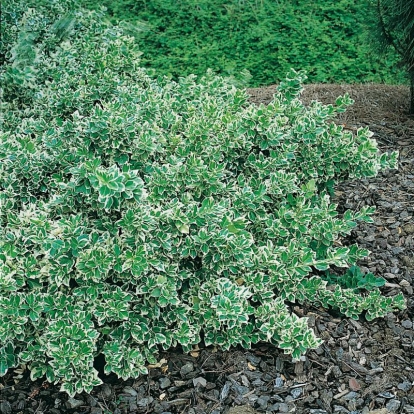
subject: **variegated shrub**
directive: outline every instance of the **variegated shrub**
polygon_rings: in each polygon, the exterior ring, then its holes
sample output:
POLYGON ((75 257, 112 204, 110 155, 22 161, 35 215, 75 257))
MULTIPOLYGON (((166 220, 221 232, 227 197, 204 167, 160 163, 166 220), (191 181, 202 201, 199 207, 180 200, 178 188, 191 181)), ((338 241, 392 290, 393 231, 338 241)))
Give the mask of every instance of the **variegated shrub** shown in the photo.
POLYGON ((72 10, 69 3, 50 2, 48 7, 28 8, 30 2, 6 1, 2 11, 2 58, 0 72, 2 82, 0 156, 0 375, 24 363, 29 367, 33 379, 45 376, 48 381, 59 382, 70 395, 90 389, 101 382, 93 365, 95 356, 105 355, 105 371, 126 379, 147 373, 146 364, 156 361, 158 349, 181 345, 185 352, 201 342, 226 348, 238 345, 248 348, 259 341, 269 341, 296 357, 321 344, 305 320, 290 312, 286 301, 334 307, 353 319, 364 312, 369 320, 405 306, 402 296, 383 297, 377 288, 364 293, 327 283, 322 272, 333 266, 348 268, 369 252, 356 246, 341 247, 333 243, 354 228, 358 220, 371 221, 372 208, 339 215, 329 195, 336 181, 373 176, 382 168, 396 168, 397 154, 380 154, 368 128, 353 134, 330 121, 352 101, 347 96, 338 98, 336 105, 303 105, 299 98, 304 74, 292 71, 279 87, 268 107, 249 104, 246 91, 209 72, 201 79, 192 76, 175 81, 150 78, 140 66, 138 46, 118 28, 105 23, 102 14, 72 10))

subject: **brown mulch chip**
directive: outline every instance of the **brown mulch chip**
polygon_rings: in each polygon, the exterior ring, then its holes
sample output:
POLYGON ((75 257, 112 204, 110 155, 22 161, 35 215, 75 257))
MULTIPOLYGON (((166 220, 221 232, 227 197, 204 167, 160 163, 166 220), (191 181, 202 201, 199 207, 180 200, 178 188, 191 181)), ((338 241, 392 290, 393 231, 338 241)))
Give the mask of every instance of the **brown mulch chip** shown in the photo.
MULTIPOLYGON (((197 351, 188 356, 177 350, 161 354, 162 363, 150 370, 150 375, 133 380, 123 381, 113 376, 103 377, 104 383, 89 395, 83 394, 70 398, 56 387, 40 381, 32 383, 26 373, 11 372, 0 380, 0 413, 44 414, 75 413, 107 414, 140 413, 230 414, 293 413, 330 414, 334 413, 363 414, 414 413, 414 303, 413 298, 414 258, 414 119, 406 115, 409 99, 409 88, 404 86, 370 85, 334 85, 319 84, 305 86, 303 100, 308 103, 311 99, 333 104, 338 96, 348 92, 356 103, 337 120, 351 129, 369 125, 382 151, 400 150, 399 170, 382 172, 375 178, 343 183, 336 190, 335 197, 340 209, 358 209, 367 205, 377 207, 373 224, 361 223, 348 239, 370 249, 371 255, 359 264, 362 268, 386 279, 387 283, 382 289, 385 295, 393 295, 401 291, 406 296, 408 305, 405 311, 369 322, 362 317, 357 322, 322 309, 293 307, 294 312, 308 317, 309 324, 325 342, 318 349, 308 352, 301 362, 292 363, 291 359, 270 345, 261 344, 248 351, 237 349, 226 352, 210 348, 197 351)), ((253 103, 268 103, 272 98, 275 87, 249 89, 253 103)))

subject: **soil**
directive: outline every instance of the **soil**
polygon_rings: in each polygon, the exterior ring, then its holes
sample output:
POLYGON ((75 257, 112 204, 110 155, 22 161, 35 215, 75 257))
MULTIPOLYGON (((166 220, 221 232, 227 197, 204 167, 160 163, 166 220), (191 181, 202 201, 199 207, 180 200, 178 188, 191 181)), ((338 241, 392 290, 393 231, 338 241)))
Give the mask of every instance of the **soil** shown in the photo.
MULTIPOLYGON (((0 413, 43 414, 75 413, 107 414, 140 413, 237 414, 286 413, 290 412, 320 414, 342 413, 361 414, 414 413, 414 302, 413 298, 414 258, 414 119, 408 116, 409 88, 404 86, 366 85, 332 85, 320 84, 305 86, 303 99, 307 104, 311 99, 333 104, 338 96, 348 92, 356 103, 336 121, 351 129, 369 125, 382 151, 400 150, 399 169, 380 173, 376 178, 343 183, 335 189, 335 197, 340 209, 358 209, 366 205, 377 206, 373 224, 360 224, 348 239, 368 249, 372 252, 361 264, 362 269, 383 277, 387 282, 382 289, 385 296, 403 292, 407 300, 407 310, 370 322, 362 319, 355 321, 322 309, 293 307, 292 311, 309 318, 309 323, 325 342, 318 349, 308 352, 303 361, 293 364, 290 358, 268 344, 261 344, 250 350, 236 349, 226 352, 211 348, 197 350, 188 355, 177 349, 160 355, 160 364, 151 368, 148 376, 122 381, 113 376, 102 377, 104 382, 89 395, 83 394, 70 398, 54 386, 41 381, 31 382, 26 371, 13 370, 0 380, 0 413)), ((272 98, 275 87, 249 89, 252 102, 267 104, 272 98)))

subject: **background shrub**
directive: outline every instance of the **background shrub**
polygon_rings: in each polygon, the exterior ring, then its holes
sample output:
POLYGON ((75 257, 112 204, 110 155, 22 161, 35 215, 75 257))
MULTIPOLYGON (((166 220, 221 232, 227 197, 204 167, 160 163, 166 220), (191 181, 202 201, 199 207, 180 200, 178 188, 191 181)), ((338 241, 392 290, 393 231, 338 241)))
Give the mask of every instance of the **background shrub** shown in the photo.
POLYGON ((368 0, 323 0, 319 1, 265 0, 181 0, 123 0, 111 1, 81 0, 82 4, 92 8, 99 8, 102 4, 106 6, 113 22, 120 20, 128 22, 128 30, 135 36, 142 54, 142 66, 153 68, 157 74, 166 75, 171 74, 174 79, 191 74, 203 75, 208 68, 225 75, 233 74, 241 81, 248 80, 250 87, 278 83, 291 68, 306 70, 309 82, 339 83, 384 82, 397 83, 406 81, 404 73, 396 67, 397 57, 392 51, 380 57, 366 38, 366 33, 376 29, 376 15, 368 0), (245 68, 250 72, 252 78, 248 79, 240 75, 245 68))
POLYGON ((126 379, 147 372, 146 362, 155 363, 158 350, 180 345, 185 352, 202 341, 207 346, 213 343, 226 349, 237 344, 247 348, 260 341, 271 342, 296 358, 321 344, 305 320, 289 312, 286 302, 310 303, 335 308, 353 319, 364 313, 369 320, 405 306, 402 295, 383 298, 377 288, 365 292, 341 286, 321 276, 333 265, 347 268, 369 253, 355 245, 337 248, 333 242, 353 229, 358 220, 370 221, 371 207, 339 216, 328 194, 336 181, 375 175, 381 168, 396 167, 397 153, 380 155, 367 127, 353 134, 330 121, 337 114, 353 102, 346 95, 327 107, 315 101, 306 108, 299 99, 304 73, 290 71, 268 106, 249 105, 246 91, 209 72, 199 79, 193 75, 172 81, 167 78, 153 79, 140 66, 138 45, 119 28, 106 23, 101 14, 72 9, 68 3, 53 2, 46 7, 8 0, 2 10, 3 56, 0 75, 4 85, 0 145, 0 375, 25 362, 33 379, 45 376, 49 382, 62 382, 62 389, 72 395, 101 383, 92 362, 99 355, 105 356, 105 371, 126 379))

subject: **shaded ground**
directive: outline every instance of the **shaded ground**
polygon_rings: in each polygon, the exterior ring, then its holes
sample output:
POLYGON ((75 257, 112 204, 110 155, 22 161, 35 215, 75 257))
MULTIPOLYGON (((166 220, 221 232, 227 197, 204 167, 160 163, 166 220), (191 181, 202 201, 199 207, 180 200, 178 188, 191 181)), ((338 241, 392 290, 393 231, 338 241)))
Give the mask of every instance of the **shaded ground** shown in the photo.
MULTIPOLYGON (((339 209, 357 209, 365 205, 376 205, 375 224, 361 224, 348 239, 371 250, 371 255, 360 265, 365 269, 385 278, 384 294, 389 295, 402 291, 407 298, 408 308, 404 312, 368 323, 362 319, 357 322, 319 309, 294 307, 292 311, 309 317, 309 323, 325 341, 321 347, 308 353, 304 361, 294 364, 278 350, 265 344, 248 351, 240 349, 224 352, 209 348, 196 351, 189 355, 182 354, 179 350, 161 355, 160 365, 151 367, 149 376, 123 382, 112 376, 104 378, 105 383, 89 395, 83 394, 70 399, 57 388, 40 381, 31 384, 26 373, 12 372, 0 380, 0 413, 17 413, 55 414, 64 413, 92 414, 151 413, 228 414, 279 413, 293 412, 318 414, 345 413, 361 414, 414 413, 414 302, 412 298, 414 271, 414 120, 407 117, 409 87, 376 85, 307 85, 303 97, 305 102, 315 99, 332 104, 338 96, 348 91, 356 104, 338 119, 348 129, 369 125, 384 152, 398 149, 400 153, 399 170, 382 173, 376 178, 342 184, 335 190, 339 209)), ((272 98, 274 87, 249 90, 253 102, 268 103, 272 98)))

